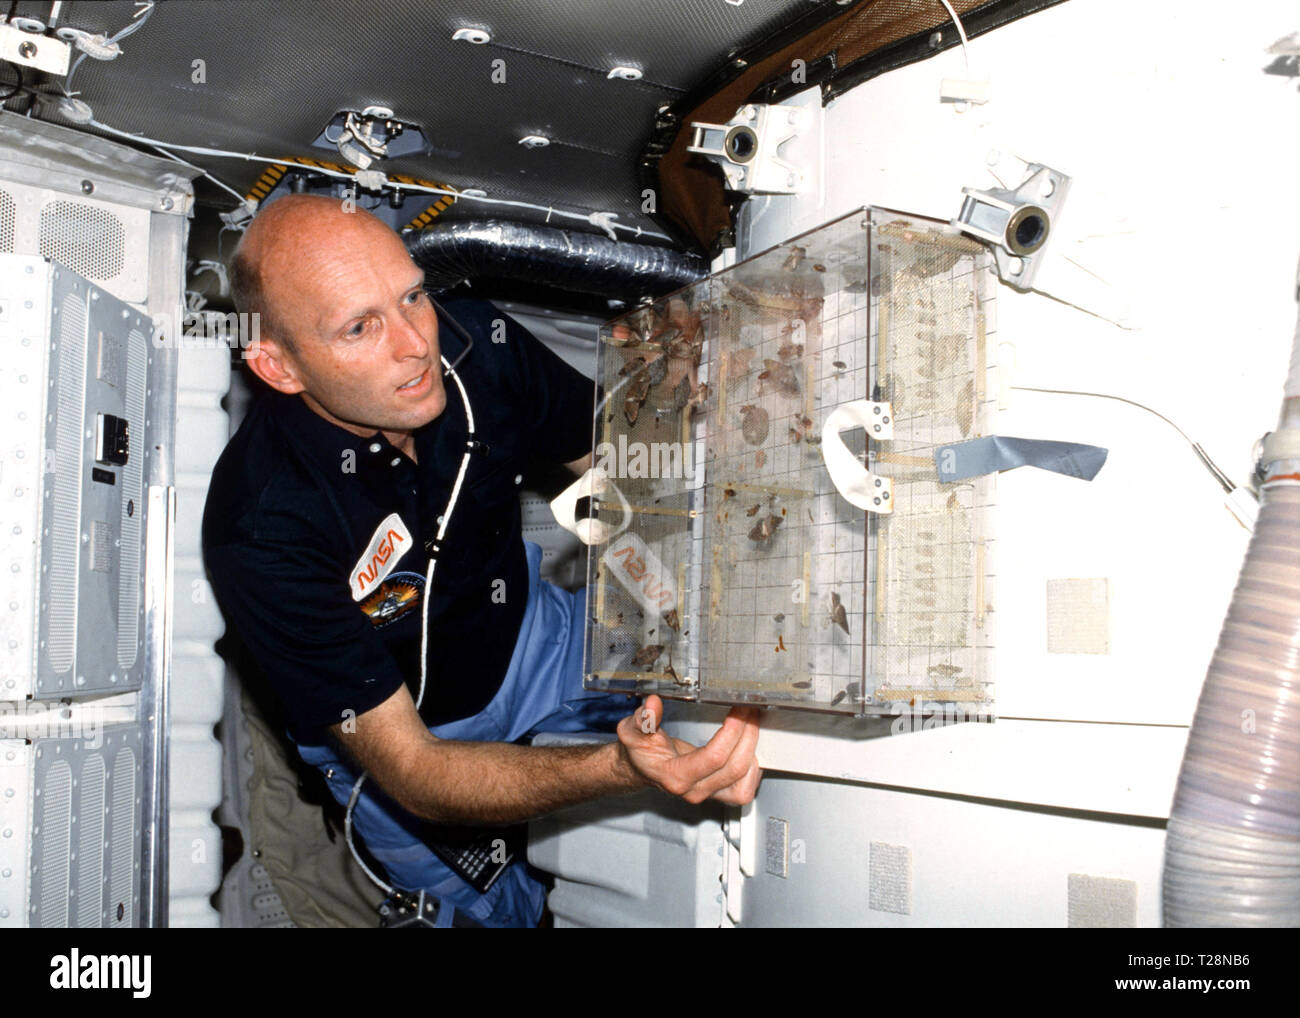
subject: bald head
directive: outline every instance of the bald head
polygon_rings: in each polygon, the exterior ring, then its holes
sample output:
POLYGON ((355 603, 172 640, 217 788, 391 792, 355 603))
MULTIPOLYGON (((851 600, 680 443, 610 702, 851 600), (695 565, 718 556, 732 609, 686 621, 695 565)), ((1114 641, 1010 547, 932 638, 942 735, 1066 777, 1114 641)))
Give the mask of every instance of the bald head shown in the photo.
POLYGON ((253 344, 245 353, 245 367, 273 389, 285 395, 298 395, 318 415, 353 434, 368 437, 380 429, 398 449, 410 449, 414 430, 430 422, 445 409, 436 308, 423 289, 424 275, 399 236, 380 220, 348 203, 323 197, 288 195, 266 207, 250 224, 232 260, 232 281, 238 310, 260 314, 262 342, 253 344))
POLYGON ((350 202, 319 195, 290 194, 269 205, 251 221, 232 257, 230 265, 231 296, 238 312, 259 314, 259 333, 294 353, 295 349, 294 324, 281 310, 282 300, 276 300, 292 282, 295 273, 333 258, 340 245, 362 251, 380 235, 396 236, 385 223, 350 202))

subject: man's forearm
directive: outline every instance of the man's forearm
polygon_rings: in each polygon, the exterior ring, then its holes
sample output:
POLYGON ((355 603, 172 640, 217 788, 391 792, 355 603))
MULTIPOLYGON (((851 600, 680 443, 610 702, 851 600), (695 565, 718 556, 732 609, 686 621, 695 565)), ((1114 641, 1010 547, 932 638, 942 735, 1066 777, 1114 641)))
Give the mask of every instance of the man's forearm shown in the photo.
POLYGON ((695 804, 712 797, 735 805, 752 801, 761 774, 754 756, 758 733, 757 716, 734 708, 706 746, 697 747, 670 737, 660 729, 663 706, 658 696, 649 696, 635 716, 625 717, 618 725, 618 741, 566 747, 527 747, 501 743, 441 740, 431 734, 418 714, 404 684, 382 703, 359 716, 356 726, 334 725, 328 730, 345 752, 405 810, 435 822, 470 824, 505 824, 533 818, 580 802, 654 786, 695 804))
POLYGON ((619 742, 563 747, 528 747, 502 743, 462 742, 429 738, 414 756, 401 781, 398 800, 412 813, 435 822, 469 824, 512 823, 537 817, 561 808, 601 797, 634 791, 648 784, 631 766, 619 742))

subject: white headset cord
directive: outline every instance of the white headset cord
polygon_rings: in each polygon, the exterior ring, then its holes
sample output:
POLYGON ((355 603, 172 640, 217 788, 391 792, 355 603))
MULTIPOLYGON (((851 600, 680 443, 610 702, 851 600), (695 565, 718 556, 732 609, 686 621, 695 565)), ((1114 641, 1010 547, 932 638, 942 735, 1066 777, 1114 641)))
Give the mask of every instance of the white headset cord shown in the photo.
MULTIPOLYGON (((447 506, 434 539, 426 574, 423 595, 420 664, 420 683, 415 705, 417 713, 423 699, 427 678, 428 612, 432 589, 432 582, 438 554, 457 502, 475 445, 475 425, 471 405, 463 383, 453 365, 440 355, 445 377, 450 377, 458 388, 466 416, 468 432, 466 446, 447 506)), ((368 774, 364 770, 354 784, 345 810, 344 827, 346 843, 353 857, 366 875, 388 895, 395 893, 395 889, 379 878, 360 857, 352 838, 352 813, 368 774)))

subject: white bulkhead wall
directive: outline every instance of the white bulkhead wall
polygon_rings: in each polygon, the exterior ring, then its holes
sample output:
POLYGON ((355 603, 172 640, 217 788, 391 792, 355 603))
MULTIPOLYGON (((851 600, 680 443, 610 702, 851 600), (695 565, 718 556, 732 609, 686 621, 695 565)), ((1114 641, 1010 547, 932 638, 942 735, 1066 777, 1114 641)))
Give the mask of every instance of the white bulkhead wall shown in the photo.
MULTIPOLYGON (((998 481, 996 723, 884 736, 890 725, 769 714, 758 752, 769 772, 755 804, 756 872, 743 881, 742 925, 1159 925, 1163 831, 1191 717, 1249 537, 1224 506, 1222 491, 1177 432, 1149 413, 1117 401, 1004 390, 999 434, 1092 443, 1111 450, 1106 466, 1092 483, 1022 467, 998 481), (1072 626, 1081 621, 1055 581, 1082 579, 1107 595, 1092 653, 1048 653, 1048 602, 1072 626)), ((748 256, 867 203, 947 220, 959 212, 962 187, 1000 187, 988 170, 994 152, 1006 187, 1020 183, 1015 157, 1063 171, 1073 181, 1042 271, 1088 310, 1041 295, 998 288, 997 331, 1003 385, 1093 391, 1137 400, 1163 413, 1201 444, 1238 485, 1252 472, 1252 445, 1275 424, 1294 323, 1300 208, 1297 80, 1267 73, 1269 46, 1300 28, 1296 6, 1283 0, 1241 5, 1211 21, 1202 5, 1091 0, 1054 7, 969 42, 970 72, 959 48, 864 83, 825 108, 824 194, 751 198, 740 216, 737 257, 748 256), (989 77, 993 101, 961 112, 938 100, 942 78, 989 77)), ((682 735, 707 735, 706 725, 686 722, 682 735)))
POLYGON ((170 765, 169 924, 174 927, 216 927, 221 919, 209 901, 222 879, 222 841, 211 814, 222 797, 222 746, 213 736, 213 725, 222 718, 225 664, 213 647, 226 627, 205 576, 201 548, 201 519, 211 472, 229 436, 229 417, 220 404, 230 385, 230 352, 224 345, 194 343, 180 350, 178 378, 175 473, 177 494, 174 576, 170 765))

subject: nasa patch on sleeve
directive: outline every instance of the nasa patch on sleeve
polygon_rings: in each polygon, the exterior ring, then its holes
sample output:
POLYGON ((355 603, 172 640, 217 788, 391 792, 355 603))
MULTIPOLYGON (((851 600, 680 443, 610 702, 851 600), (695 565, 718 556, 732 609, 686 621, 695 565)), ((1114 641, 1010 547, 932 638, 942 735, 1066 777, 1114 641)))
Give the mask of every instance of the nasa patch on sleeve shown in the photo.
POLYGON ((379 586, 414 543, 408 528, 397 513, 392 513, 379 524, 368 546, 354 567, 348 583, 354 601, 361 601, 379 586))

